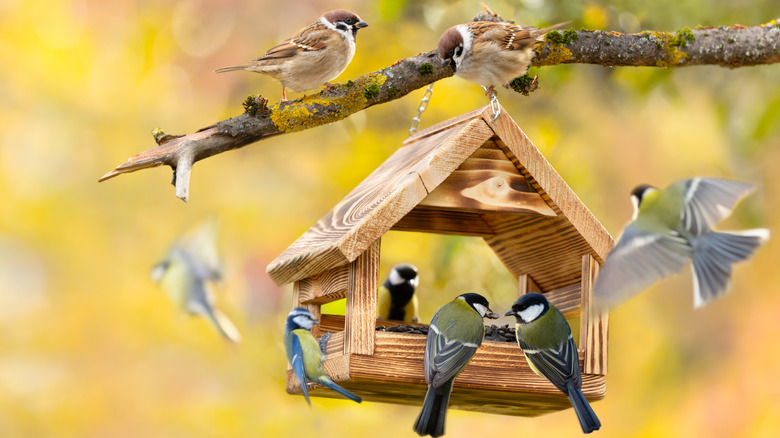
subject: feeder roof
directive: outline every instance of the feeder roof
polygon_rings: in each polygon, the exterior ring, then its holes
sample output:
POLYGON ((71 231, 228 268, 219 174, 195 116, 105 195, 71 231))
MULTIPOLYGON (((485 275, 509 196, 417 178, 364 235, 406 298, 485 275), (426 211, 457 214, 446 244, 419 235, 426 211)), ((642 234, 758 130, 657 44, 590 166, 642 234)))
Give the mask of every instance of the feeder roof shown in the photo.
POLYGON ((581 278, 582 256, 589 253, 602 263, 614 243, 610 235, 534 146, 504 109, 495 121, 488 106, 420 131, 406 140, 400 148, 282 254, 267 267, 268 274, 279 285, 310 277, 352 262, 374 242, 391 229, 482 236, 513 275, 528 274, 544 291, 577 286, 581 278))

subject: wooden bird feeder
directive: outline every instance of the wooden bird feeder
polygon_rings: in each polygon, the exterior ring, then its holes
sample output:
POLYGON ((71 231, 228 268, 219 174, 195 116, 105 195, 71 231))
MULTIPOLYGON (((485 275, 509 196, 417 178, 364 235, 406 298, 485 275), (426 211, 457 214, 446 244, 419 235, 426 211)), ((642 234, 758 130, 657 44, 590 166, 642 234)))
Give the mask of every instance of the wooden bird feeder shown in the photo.
MULTIPOLYGON (((592 401, 602 399, 606 393, 607 349, 607 315, 589 316, 590 292, 597 271, 614 243, 613 239, 504 110, 494 122, 489 106, 417 132, 336 206, 267 267, 270 277, 279 285, 294 282, 294 305, 308 308, 321 322, 314 330, 315 337, 330 331, 325 368, 332 379, 367 400, 420 406, 426 390, 423 367, 425 335, 376 331, 376 326, 394 324, 376 319, 381 237, 390 230, 424 232, 482 237, 519 283, 519 294, 534 291, 542 292, 571 320, 580 316, 579 351, 585 396, 592 401), (320 314, 320 305, 346 298, 346 316, 320 314)), ((516 343, 485 340, 465 370, 456 378, 450 408, 514 415, 533 416, 569 408, 568 398, 530 369, 516 343)), ((327 388, 315 387, 308 389, 313 396, 340 397, 327 388)), ((287 370, 287 392, 301 392, 291 370, 287 370)), ((422 299, 434 299, 423 291, 422 299)), ((455 297, 442 297, 442 304, 455 297)))

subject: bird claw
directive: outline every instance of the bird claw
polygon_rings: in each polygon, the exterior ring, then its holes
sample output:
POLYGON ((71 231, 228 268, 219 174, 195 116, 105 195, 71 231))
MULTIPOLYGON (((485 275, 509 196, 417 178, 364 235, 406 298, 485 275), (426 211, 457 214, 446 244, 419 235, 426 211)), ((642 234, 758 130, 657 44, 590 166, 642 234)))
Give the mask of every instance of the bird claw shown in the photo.
POLYGON ((327 344, 331 336, 331 333, 327 332, 320 337, 319 344, 320 349, 323 354, 326 354, 327 344))

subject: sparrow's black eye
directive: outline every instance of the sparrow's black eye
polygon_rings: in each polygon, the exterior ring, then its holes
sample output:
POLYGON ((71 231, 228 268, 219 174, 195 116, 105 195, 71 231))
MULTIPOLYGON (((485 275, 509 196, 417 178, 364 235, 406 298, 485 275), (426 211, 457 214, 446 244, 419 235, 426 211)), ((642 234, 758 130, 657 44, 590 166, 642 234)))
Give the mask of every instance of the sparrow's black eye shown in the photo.
POLYGON ((350 17, 344 20, 346 24, 351 24, 355 23, 355 19, 350 17))

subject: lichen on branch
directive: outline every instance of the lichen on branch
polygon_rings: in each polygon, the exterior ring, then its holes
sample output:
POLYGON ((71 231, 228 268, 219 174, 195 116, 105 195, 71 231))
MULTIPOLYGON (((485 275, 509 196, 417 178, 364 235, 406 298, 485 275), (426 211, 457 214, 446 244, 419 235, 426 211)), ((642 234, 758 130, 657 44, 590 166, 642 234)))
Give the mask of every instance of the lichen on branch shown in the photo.
MULTIPOLYGON (((125 173, 168 164, 173 170, 177 196, 186 201, 189 195, 189 179, 194 162, 277 135, 299 131, 338 121, 368 107, 398 99, 409 93, 453 74, 450 68, 443 66, 436 50, 397 61, 388 67, 335 86, 325 87, 320 93, 297 100, 269 106, 267 100, 258 95, 250 95, 244 102, 244 113, 186 135, 169 135, 156 130, 154 137, 159 146, 133 156, 99 179, 103 181, 125 173)), ((774 20, 764 25, 752 27, 739 26, 685 29, 674 32, 645 31, 634 34, 588 30, 553 31, 547 35, 546 42, 538 46, 533 65, 542 66, 577 63, 616 66, 680 67, 707 64, 732 68, 780 62, 780 21, 774 20)), ((517 81, 514 86, 519 90, 532 90, 536 84, 517 81)), ((501 20, 494 14, 480 14, 479 19, 501 20)))

